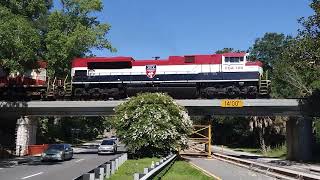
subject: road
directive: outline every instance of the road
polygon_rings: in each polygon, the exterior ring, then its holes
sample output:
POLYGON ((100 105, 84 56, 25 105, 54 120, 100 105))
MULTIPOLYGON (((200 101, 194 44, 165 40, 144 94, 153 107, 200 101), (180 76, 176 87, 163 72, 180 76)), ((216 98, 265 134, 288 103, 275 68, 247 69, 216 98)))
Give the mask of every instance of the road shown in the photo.
POLYGON ((0 168, 0 180, 25 180, 23 179, 32 180, 69 180, 76 178, 84 173, 85 173, 114 158, 120 155, 111 155, 99 156, 96 154, 74 154, 74 158, 71 160, 63 162, 41 162, 39 158, 36 160, 27 164, 20 165, 12 167, 6 168, 0 168))
POLYGON ((228 163, 216 159, 198 158, 193 158, 189 157, 186 159, 189 159, 191 163, 192 163, 197 166, 200 167, 206 171, 224 180, 271 180, 276 179, 269 176, 249 170, 249 169, 241 167, 228 163))

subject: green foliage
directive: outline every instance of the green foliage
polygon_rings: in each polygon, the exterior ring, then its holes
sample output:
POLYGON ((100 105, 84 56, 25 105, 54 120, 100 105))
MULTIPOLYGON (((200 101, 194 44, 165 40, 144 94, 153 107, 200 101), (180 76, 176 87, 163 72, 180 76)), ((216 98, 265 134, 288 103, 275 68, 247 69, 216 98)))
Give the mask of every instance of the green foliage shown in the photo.
POLYGON ((279 61, 286 48, 287 48, 292 37, 277 33, 265 33, 263 37, 262 38, 258 38, 256 39, 254 44, 253 45, 250 49, 250 55, 252 59, 257 59, 263 62, 264 62, 265 68, 270 69, 272 69, 273 64, 278 61, 279 61))
POLYGON ((212 121, 212 135, 213 143, 216 144, 221 144, 236 147, 256 147, 257 145, 255 138, 255 134, 249 130, 249 120, 248 118, 240 117, 215 117, 212 121))
POLYGON ((5 0, 0 2, 0 6, 2 6, 8 8, 14 14, 23 16, 28 18, 29 19, 35 20, 44 14, 46 14, 52 3, 51 0, 9 0, 5 0))
POLYGON ((62 5, 62 9, 52 9, 52 0, 23 0, 25 1, 14 0, 0 1, 0 65, 13 72, 17 71, 22 72, 34 65, 36 60, 44 60, 48 61, 48 72, 50 76, 54 76, 63 77, 69 73, 72 59, 76 57, 91 56, 91 49, 105 49, 115 51, 106 37, 111 25, 105 23, 101 23, 94 14, 101 11, 103 7, 101 0, 61 0, 62 5))
POLYGON ((115 112, 114 121, 118 136, 127 147, 129 151, 137 155, 152 155, 165 154, 171 151, 175 151, 179 148, 184 149, 186 146, 188 136, 191 132, 192 128, 192 123, 185 109, 179 105, 168 95, 160 93, 143 93, 123 103, 115 108, 115 112))
POLYGON ((119 169, 115 174, 111 176, 110 180, 132 180, 133 176, 134 173, 138 173, 138 172, 142 173, 144 169, 144 168, 148 167, 152 164, 152 160, 154 163, 160 160, 157 158, 143 158, 141 159, 135 159, 137 160, 131 159, 127 160, 119 169))
POLYGON ((319 24, 320 20, 320 1, 316 0, 313 0, 309 6, 314 10, 315 14, 307 18, 302 18, 298 21, 304 26, 299 30, 298 36, 294 38, 290 44, 286 49, 282 56, 281 61, 277 62, 275 69, 275 77, 274 82, 277 87, 275 89, 277 92, 278 96, 287 97, 303 97, 310 96, 314 91, 319 90, 320 86, 320 81, 318 77, 320 76, 320 60, 319 62, 320 52, 319 46, 320 40, 320 28, 319 24), (281 91, 282 88, 285 91, 281 91))
POLYGON ((263 153, 261 149, 257 148, 230 148, 233 150, 242 152, 246 152, 256 154, 263 155, 267 157, 278 158, 284 158, 286 157, 287 149, 286 144, 284 143, 282 144, 281 144, 271 148, 272 147, 268 147, 266 153, 263 153))
POLYGON ((78 117, 70 118, 72 117, 58 118, 49 118, 45 117, 40 119, 38 131, 39 141, 42 141, 42 143, 53 143, 62 141, 63 142, 68 142, 75 143, 79 142, 75 139, 90 140, 94 139, 98 136, 103 134, 105 130, 110 127, 111 122, 109 119, 102 117, 78 117), (79 129, 78 132, 71 130, 73 129, 79 129))
POLYGON ((101 0, 63 0, 63 10, 56 10, 51 13, 48 18, 48 28, 44 40, 46 47, 45 59, 48 60, 48 70, 49 74, 57 76, 63 76, 69 73, 70 67, 70 61, 75 57, 83 57, 91 53, 92 48, 115 50, 106 38, 107 33, 110 29, 110 25, 98 21, 96 17, 90 16, 93 12, 98 12, 102 10, 102 4, 101 0))
POLYGON ((40 46, 40 37, 37 31, 32 22, 27 19, 21 15, 12 14, 11 10, 5 7, 0 4, 0 65, 13 71, 22 71, 31 61, 31 65, 37 58, 37 51, 40 46))
POLYGON ((220 54, 234 52, 246 52, 241 50, 236 50, 233 48, 224 48, 220 50, 218 50, 214 53, 216 54, 220 54))

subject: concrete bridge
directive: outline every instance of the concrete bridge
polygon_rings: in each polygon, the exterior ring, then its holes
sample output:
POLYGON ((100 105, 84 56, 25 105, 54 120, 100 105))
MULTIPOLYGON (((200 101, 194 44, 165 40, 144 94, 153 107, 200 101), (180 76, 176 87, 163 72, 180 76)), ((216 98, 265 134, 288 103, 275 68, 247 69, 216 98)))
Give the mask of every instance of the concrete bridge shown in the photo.
MULTIPOLYGON (((190 115, 210 115, 233 116, 303 116, 301 115, 315 116, 320 115, 313 111, 306 111, 308 105, 301 99, 255 99, 233 100, 224 100, 192 99, 187 100, 176 100, 176 102, 187 109, 190 115), (231 103, 229 105, 225 103, 231 103)), ((125 101, 32 101, 28 102, 0 102, 0 111, 1 115, 37 116, 101 116, 112 115, 116 106, 124 102, 125 101)))
MULTIPOLYGON (((289 120, 286 122, 287 134, 288 159, 309 160, 312 156, 311 152, 312 142, 312 117, 320 115, 319 110, 317 105, 304 99, 254 99, 232 100, 224 100, 192 99, 187 100, 176 100, 176 102, 187 109, 190 116, 201 116, 205 115, 226 116, 290 116, 289 120)), ((36 121, 33 121, 35 117, 42 116, 101 116, 112 115, 116 106, 124 102, 125 101, 32 101, 28 102, 0 102, 0 121, 2 117, 20 117, 17 122, 17 145, 23 144, 24 146, 35 143, 36 121)))

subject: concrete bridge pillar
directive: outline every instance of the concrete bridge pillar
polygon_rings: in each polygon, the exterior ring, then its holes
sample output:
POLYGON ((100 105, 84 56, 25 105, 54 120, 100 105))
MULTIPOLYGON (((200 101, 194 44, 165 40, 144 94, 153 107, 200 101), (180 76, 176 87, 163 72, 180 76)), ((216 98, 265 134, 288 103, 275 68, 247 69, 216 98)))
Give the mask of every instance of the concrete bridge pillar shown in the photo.
POLYGON ((29 152, 27 152, 28 145, 36 144, 36 137, 37 127, 37 123, 36 119, 28 117, 29 116, 23 116, 25 117, 21 117, 17 120, 16 139, 16 155, 21 155, 19 156, 25 155, 29 152))
POLYGON ((305 117, 290 117, 288 121, 286 123, 286 130, 287 152, 287 158, 290 160, 297 160, 306 161, 311 160, 312 156, 312 124, 312 118, 304 116, 305 117))

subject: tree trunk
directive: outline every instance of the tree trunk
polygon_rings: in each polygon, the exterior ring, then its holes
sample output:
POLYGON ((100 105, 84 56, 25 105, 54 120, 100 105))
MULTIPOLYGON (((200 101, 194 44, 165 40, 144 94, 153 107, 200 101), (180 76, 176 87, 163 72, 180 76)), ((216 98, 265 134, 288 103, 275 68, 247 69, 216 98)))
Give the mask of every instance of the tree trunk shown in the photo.
POLYGON ((267 153, 265 141, 264 136, 264 132, 263 128, 258 128, 259 138, 260 147, 263 154, 264 155, 267 153))

